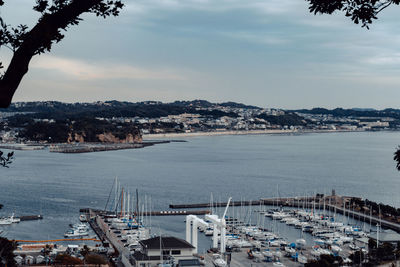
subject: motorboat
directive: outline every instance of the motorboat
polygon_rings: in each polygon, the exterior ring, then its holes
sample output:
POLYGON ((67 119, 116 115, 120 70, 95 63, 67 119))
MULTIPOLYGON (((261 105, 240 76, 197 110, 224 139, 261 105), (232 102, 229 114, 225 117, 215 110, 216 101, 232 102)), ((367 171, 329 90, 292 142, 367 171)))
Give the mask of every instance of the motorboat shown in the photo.
POLYGON ((226 261, 222 259, 221 255, 217 254, 215 254, 213 255, 213 259, 212 261, 215 267, 226 267, 227 265, 226 261))
POLYGON ((77 237, 88 236, 89 234, 87 230, 81 229, 71 229, 67 231, 64 235, 66 237, 77 237))
POLYGON ((285 249, 286 255, 291 256, 295 254, 296 254, 296 250, 294 248, 290 247, 286 246, 288 247, 285 247, 285 249))
POLYGON ((332 245, 331 248, 332 252, 336 254, 337 254, 343 250, 338 246, 334 245, 332 245))
POLYGON ((349 247, 351 250, 358 250, 361 248, 359 247, 353 243, 354 244, 350 244, 349 247))
POLYGON ((207 236, 212 236, 214 231, 212 227, 211 229, 210 227, 206 229, 205 228, 204 234, 207 236))
POLYGON ((296 241, 296 247, 300 249, 301 249, 305 248, 306 244, 306 240, 302 238, 298 239, 296 241))
POLYGON ((21 221, 19 217, 15 217, 14 214, 14 212, 9 218, 12 223, 19 223, 21 221))
POLYGON ((69 225, 71 226, 71 229, 78 230, 82 230, 87 231, 89 230, 89 226, 86 224, 82 223, 78 223, 78 224, 69 225))
POLYGON ((10 225, 12 224, 12 220, 9 218, 0 218, 0 225, 10 225))
POLYGON ((79 220, 82 222, 87 222, 88 220, 87 221, 87 216, 85 214, 81 214, 79 217, 79 220))
POLYGON ((311 251, 311 255, 313 255, 315 257, 319 257, 321 255, 331 255, 331 252, 329 250, 323 249, 318 246, 314 246, 314 247, 311 251))
POLYGON ((294 224, 301 222, 296 218, 292 218, 286 221, 287 226, 288 225, 296 225, 294 224))
POLYGON ((303 224, 302 226, 302 230, 303 232, 307 232, 311 233, 313 230, 314 229, 312 225, 308 224, 303 224))
POLYGON ((297 261, 300 263, 304 264, 308 263, 308 261, 307 257, 306 257, 303 255, 298 255, 297 261))

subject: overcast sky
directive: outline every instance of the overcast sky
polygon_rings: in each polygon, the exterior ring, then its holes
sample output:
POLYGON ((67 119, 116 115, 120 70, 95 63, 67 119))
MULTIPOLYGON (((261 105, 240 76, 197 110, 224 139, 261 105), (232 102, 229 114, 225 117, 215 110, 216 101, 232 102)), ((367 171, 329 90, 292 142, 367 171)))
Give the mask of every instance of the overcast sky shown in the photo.
MULTIPOLYGON (((84 16, 84 22, 69 29, 64 40, 55 46, 51 52, 36 57, 32 60, 29 73, 25 76, 13 101, 55 100, 71 102, 82 102, 112 99, 130 101, 157 100, 164 101, 204 99, 214 102, 233 101, 265 107, 290 108, 333 107, 346 107, 400 108, 400 21, 398 17, 400 7, 394 6, 385 10, 369 31, 354 24, 342 14, 317 16, 309 14, 307 4, 304 0, 125 0, 126 6, 119 17, 103 19, 90 14, 84 16)), ((1 10, 1 16, 10 24, 25 23, 32 26, 39 15, 31 9, 35 0, 8 0, 1 10)), ((10 59, 11 53, 3 48, 0 52, 1 59, 5 64, 10 59)))

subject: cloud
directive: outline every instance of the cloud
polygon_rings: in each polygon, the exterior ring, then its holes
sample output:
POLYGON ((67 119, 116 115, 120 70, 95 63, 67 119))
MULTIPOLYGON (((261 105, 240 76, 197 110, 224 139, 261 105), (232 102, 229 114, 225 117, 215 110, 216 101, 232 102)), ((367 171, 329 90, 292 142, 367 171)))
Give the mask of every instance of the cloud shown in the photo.
POLYGON ((383 66, 392 65, 399 65, 400 63, 400 53, 395 53, 388 55, 389 54, 384 54, 378 55, 365 59, 365 62, 369 64, 376 65, 385 65, 383 66))
POLYGON ((192 10, 198 10, 214 12, 226 12, 234 10, 252 9, 258 12, 269 14, 277 14, 289 13, 295 10, 301 5, 306 7, 305 3, 300 3, 296 0, 271 0, 267 1, 263 0, 252 0, 248 1, 238 0, 139 0, 134 2, 128 3, 126 8, 128 12, 138 13, 136 12, 144 13, 144 11, 159 10, 161 9, 166 10, 179 10, 183 11, 192 10))
POLYGON ((181 75, 173 71, 162 69, 157 70, 135 67, 130 65, 100 62, 94 62, 90 63, 80 60, 52 56, 46 55, 35 58, 34 59, 31 66, 33 68, 50 70, 60 72, 68 76, 72 76, 76 79, 83 80, 94 80, 117 79, 144 80, 184 80, 185 78, 181 75))
POLYGON ((268 33, 259 32, 261 33, 255 33, 240 31, 242 32, 230 32, 220 33, 224 36, 225 36, 247 42, 260 44, 269 45, 280 45, 285 44, 290 42, 290 40, 272 35, 268 33))

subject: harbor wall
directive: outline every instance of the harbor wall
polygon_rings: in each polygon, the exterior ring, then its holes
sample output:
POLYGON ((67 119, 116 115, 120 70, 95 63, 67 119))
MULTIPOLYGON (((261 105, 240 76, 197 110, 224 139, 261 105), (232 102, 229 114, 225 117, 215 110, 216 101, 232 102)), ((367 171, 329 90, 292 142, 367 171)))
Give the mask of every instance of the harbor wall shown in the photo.
POLYGON ((96 222, 107 238, 117 251, 119 252, 121 261, 125 267, 134 267, 130 262, 130 253, 128 249, 124 247, 123 243, 118 238, 100 216, 96 216, 96 222))

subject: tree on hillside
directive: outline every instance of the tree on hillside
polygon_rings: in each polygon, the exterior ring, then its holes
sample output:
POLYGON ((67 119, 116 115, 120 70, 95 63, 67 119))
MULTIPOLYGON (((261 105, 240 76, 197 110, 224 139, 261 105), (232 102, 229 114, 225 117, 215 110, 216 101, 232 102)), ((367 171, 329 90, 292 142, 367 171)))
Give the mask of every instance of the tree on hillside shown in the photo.
POLYGON ((375 20, 376 20, 379 13, 391 5, 399 5, 400 0, 361 0, 306 0, 309 4, 309 9, 311 13, 318 14, 331 14, 337 11, 341 11, 348 17, 356 24, 360 24, 364 27, 369 28, 369 25, 375 20))
MULTIPOLYGON (((348 17, 356 24, 360 24, 368 29, 370 24, 375 20, 378 19, 378 14, 388 7, 392 5, 400 5, 400 0, 362 0, 364 1, 358 0, 306 0, 309 4, 309 9, 311 13, 318 14, 332 14, 337 11, 341 11, 348 17)), ((394 160, 397 162, 396 167, 399 172, 400 170, 400 148, 399 146, 394 155, 394 160)))
MULTIPOLYGON (((46 52, 51 50, 53 44, 61 41, 64 37, 64 33, 71 25, 78 25, 81 20, 80 16, 84 13, 93 13, 97 16, 105 18, 109 16, 117 16, 124 5, 121 0, 36 0, 33 10, 42 14, 41 15, 36 25, 30 31, 27 25, 19 25, 14 27, 6 23, 2 17, 0 17, 0 47, 6 47, 12 51, 13 55, 7 69, 0 77, 0 108, 6 108, 10 105, 12 98, 20 83, 23 77, 28 71, 29 63, 33 56, 46 52)), ((0 6, 5 5, 5 0, 0 0, 0 6)), ((4 67, 0 61, 0 69, 4 67)))

